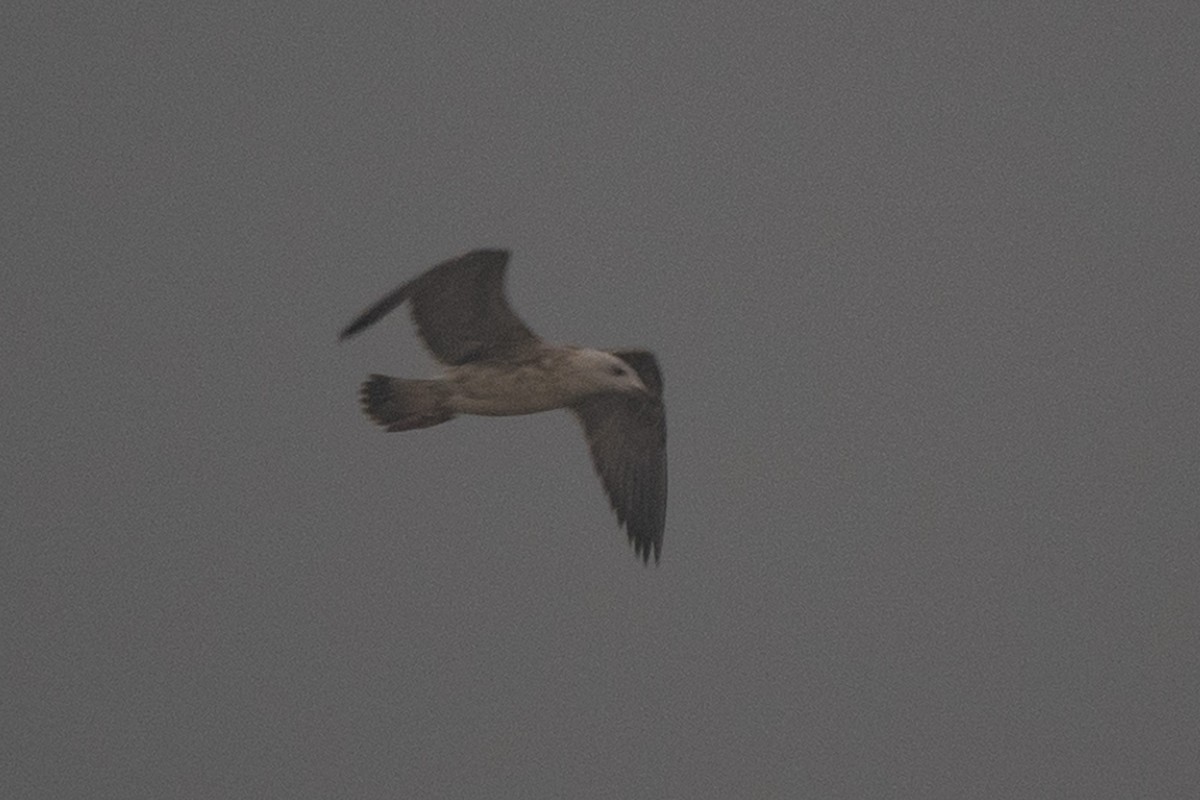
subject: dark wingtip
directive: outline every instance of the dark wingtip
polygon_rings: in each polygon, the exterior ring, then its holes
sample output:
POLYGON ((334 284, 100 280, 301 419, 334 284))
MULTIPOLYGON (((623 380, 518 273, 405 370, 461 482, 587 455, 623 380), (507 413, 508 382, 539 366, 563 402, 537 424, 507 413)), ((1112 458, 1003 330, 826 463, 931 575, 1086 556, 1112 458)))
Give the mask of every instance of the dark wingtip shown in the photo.
POLYGON ((364 311, 347 325, 339 334, 339 341, 347 339, 357 334, 377 321, 406 300, 412 283, 410 282, 402 285, 386 295, 376 303, 364 311))
POLYGON ((338 342, 344 341, 352 337, 361 331, 367 325, 360 319, 343 328, 338 335, 338 342))
POLYGON ((630 540, 635 553, 635 557, 642 559, 644 566, 649 564, 652 549, 656 568, 660 562, 662 546, 660 541, 646 541, 629 536, 630 540))

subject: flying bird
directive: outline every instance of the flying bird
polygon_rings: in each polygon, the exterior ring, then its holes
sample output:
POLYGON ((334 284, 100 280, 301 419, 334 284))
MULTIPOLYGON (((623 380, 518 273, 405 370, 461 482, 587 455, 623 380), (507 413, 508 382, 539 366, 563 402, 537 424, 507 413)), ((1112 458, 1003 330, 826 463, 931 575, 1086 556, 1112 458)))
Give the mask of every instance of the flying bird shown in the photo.
POLYGON ((657 564, 663 543, 667 494, 666 431, 662 376, 653 353, 637 349, 602 350, 548 343, 533 333, 508 305, 503 287, 509 251, 481 249, 447 260, 397 288, 370 307, 341 331, 339 339, 353 337, 407 300, 420 337, 434 357, 446 367, 441 378, 405 379, 372 373, 360 388, 360 400, 366 414, 390 433, 440 425, 461 414, 496 416, 529 414, 561 408, 569 409, 582 425, 594 465, 620 525, 624 527, 636 555, 647 563, 652 551, 657 564))

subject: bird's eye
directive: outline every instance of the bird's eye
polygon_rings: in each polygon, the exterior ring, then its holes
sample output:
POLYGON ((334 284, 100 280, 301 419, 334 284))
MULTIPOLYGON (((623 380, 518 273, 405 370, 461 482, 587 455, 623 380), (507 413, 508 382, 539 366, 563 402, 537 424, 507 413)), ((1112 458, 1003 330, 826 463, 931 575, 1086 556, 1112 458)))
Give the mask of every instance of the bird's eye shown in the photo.
POLYGON ((613 365, 609 367, 609 372, 614 376, 622 376, 626 374, 626 372, 624 368, 618 365, 613 365))

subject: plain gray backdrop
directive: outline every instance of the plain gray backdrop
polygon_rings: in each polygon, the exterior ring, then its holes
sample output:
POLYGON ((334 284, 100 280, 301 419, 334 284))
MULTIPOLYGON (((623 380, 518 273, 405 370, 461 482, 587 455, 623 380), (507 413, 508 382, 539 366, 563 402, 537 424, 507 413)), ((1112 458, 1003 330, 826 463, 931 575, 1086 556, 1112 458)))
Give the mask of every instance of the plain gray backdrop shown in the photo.
POLYGON ((1200 788, 1198 456, 1200 8, 1191 3, 474 4, 237 4, 215 11, 170 4, 8 4, 3 14, 3 509, 3 794, 7 798, 645 797, 1184 798, 1200 788), (402 311, 345 345, 336 331, 383 292, 443 259, 479 246, 510 247, 509 298, 533 329, 552 341, 654 349, 665 369, 672 485, 662 565, 642 567, 617 529, 576 424, 567 413, 457 421, 411 434, 383 434, 357 410, 356 387, 369 371, 417 377, 436 370, 402 311))

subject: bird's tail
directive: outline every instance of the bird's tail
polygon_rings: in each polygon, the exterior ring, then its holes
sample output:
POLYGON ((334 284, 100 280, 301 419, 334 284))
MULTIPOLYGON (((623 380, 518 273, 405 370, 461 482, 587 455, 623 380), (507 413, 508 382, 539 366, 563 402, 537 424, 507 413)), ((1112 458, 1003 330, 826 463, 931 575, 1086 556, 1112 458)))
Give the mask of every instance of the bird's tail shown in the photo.
POLYGON ((433 426, 452 419, 456 414, 447 406, 451 391, 444 381, 436 380, 411 380, 373 374, 361 385, 360 400, 365 413, 375 422, 391 432, 409 430, 433 426))

